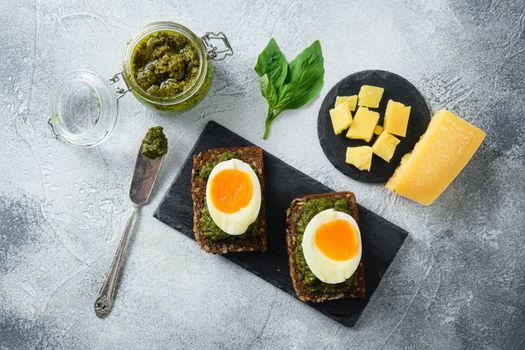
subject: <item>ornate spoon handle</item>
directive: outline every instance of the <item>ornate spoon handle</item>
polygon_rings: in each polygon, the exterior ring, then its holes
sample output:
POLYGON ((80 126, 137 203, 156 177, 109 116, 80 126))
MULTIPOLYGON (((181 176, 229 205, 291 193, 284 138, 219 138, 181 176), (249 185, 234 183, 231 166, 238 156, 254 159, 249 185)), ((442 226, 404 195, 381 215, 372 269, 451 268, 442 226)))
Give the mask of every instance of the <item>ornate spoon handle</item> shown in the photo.
POLYGON ((136 215, 140 206, 135 204, 134 203, 132 213, 128 219, 118 247, 110 270, 95 302, 94 306, 95 312, 98 317, 102 317, 109 313, 112 307, 114 297, 117 285, 117 283, 123 260, 123 256, 128 242, 131 229, 135 220, 136 215))

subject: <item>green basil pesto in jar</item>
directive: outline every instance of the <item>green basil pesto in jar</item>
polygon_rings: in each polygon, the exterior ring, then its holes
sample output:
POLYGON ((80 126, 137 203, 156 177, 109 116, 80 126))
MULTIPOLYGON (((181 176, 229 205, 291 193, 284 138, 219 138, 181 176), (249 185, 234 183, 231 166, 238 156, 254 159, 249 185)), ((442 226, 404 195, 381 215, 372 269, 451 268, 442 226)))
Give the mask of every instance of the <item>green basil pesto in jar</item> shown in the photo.
POLYGON ((233 53, 224 34, 208 33, 201 38, 185 27, 179 24, 171 22, 155 22, 146 26, 128 45, 124 62, 123 75, 129 88, 141 103, 161 111, 179 111, 188 109, 195 106, 204 98, 210 87, 213 73, 211 60, 221 60, 233 53), (225 50, 220 50, 210 42, 214 39, 222 40, 226 48, 225 50))
POLYGON ((132 54, 131 63, 131 72, 138 85, 149 95, 157 97, 166 98, 173 97, 189 89, 195 82, 199 73, 200 63, 200 58, 196 48, 188 38, 176 32, 168 31, 159 31, 148 35, 136 46, 132 54))

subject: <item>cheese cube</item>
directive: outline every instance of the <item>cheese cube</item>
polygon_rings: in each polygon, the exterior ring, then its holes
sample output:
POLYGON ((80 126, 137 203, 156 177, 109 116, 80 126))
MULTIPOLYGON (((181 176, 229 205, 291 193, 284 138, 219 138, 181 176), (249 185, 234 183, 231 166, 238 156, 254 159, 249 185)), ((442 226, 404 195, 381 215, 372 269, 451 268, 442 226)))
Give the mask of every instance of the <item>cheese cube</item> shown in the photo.
POLYGON ((384 129, 389 133, 403 137, 405 137, 408 124, 411 106, 406 106, 399 102, 389 100, 387 104, 384 121, 384 129))
POLYGON ((346 151, 346 163, 351 164, 361 170, 365 170, 370 171, 371 164, 372 158, 372 148, 369 146, 360 146, 356 147, 348 147, 346 151))
POLYGON ((392 135, 387 132, 383 132, 375 141, 372 147, 372 152, 387 162, 389 162, 394 154, 396 148, 400 141, 399 139, 392 135))
POLYGON ((353 95, 351 96, 338 96, 336 97, 335 106, 337 106, 341 103, 348 100, 350 111, 355 111, 357 103, 357 95, 353 95))
POLYGON ((376 135, 380 135, 383 131, 383 127, 379 125, 377 125, 374 129, 374 134, 376 135))
POLYGON ((373 86, 367 85, 363 85, 360 89, 358 96, 358 105, 365 107, 376 108, 378 107, 384 91, 384 89, 380 87, 373 86))
POLYGON ((431 205, 450 184, 467 164, 483 141, 486 135, 483 131, 475 126, 446 110, 439 110, 433 117, 426 131, 411 153, 406 155, 402 158, 401 163, 387 183, 386 188, 405 197, 424 205, 431 205))
POLYGON ((348 131, 346 137, 353 139, 362 139, 368 142, 370 141, 373 135, 374 130, 379 120, 379 113, 369 110, 365 107, 359 107, 356 113, 348 131))
POLYGON ((348 105, 348 101, 346 101, 341 103, 334 108, 329 111, 335 135, 339 134, 350 126, 352 122, 352 116, 348 105))

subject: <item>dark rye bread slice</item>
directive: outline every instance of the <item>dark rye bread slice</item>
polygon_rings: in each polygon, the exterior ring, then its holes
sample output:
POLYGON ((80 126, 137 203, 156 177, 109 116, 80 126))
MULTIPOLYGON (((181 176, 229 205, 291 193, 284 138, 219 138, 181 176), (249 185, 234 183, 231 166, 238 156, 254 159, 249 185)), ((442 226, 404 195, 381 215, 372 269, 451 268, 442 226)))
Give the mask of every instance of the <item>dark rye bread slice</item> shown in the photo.
POLYGON ((356 271, 353 276, 353 280, 352 285, 349 291, 344 293, 335 293, 329 294, 311 291, 303 282, 302 277, 296 267, 296 253, 297 237, 298 233, 297 228, 297 223, 300 218, 305 204, 308 200, 322 197, 334 199, 346 198, 352 205, 353 210, 351 214, 354 219, 359 223, 357 204, 353 192, 337 192, 339 193, 320 194, 308 195, 304 197, 293 200, 290 207, 287 211, 286 220, 286 238, 290 269, 290 273, 294 288, 299 299, 303 301, 320 302, 328 300, 347 298, 359 298, 364 299, 366 294, 365 281, 365 272, 363 258, 362 258, 356 271))
POLYGON ((216 148, 200 153, 193 157, 193 164, 191 181, 194 216, 193 227, 196 240, 202 249, 208 252, 222 254, 230 252, 255 251, 265 252, 267 248, 267 231, 265 205, 265 191, 263 150, 256 146, 246 146, 248 147, 226 148, 216 148), (237 158, 251 165, 256 171, 261 187, 261 207, 258 218, 259 230, 259 234, 255 237, 243 239, 215 241, 206 237, 201 230, 200 223, 201 208, 205 205, 206 187, 207 180, 201 178, 200 171, 203 165, 209 162, 215 162, 224 152, 234 152, 237 158))

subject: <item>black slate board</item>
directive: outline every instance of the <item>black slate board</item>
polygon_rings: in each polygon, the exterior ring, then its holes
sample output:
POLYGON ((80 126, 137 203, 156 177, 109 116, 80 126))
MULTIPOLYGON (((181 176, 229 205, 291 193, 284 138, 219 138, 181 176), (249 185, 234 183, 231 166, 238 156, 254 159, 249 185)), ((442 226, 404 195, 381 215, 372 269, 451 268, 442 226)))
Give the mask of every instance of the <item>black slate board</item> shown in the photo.
MULTIPOLYGON (((309 194, 333 192, 332 190, 272 155, 264 151, 268 232, 268 251, 264 253, 231 253, 223 256, 295 297, 293 286, 290 278, 285 239, 285 212, 294 198, 309 194)), ((307 304, 346 326, 353 326, 359 317, 406 237, 407 232, 359 205, 360 224, 363 246, 363 257, 365 261, 367 292, 365 300, 352 299, 329 301, 317 304, 313 303, 307 304)), ((193 227, 193 213, 191 193, 191 183, 192 155, 216 147, 233 147, 254 145, 248 141, 218 124, 212 121, 207 124, 182 168, 154 214, 156 218, 194 240, 193 227)))
POLYGON ((403 155, 411 151, 421 136, 426 131, 430 118, 429 109, 423 97, 415 87, 405 79, 393 73, 379 70, 368 70, 355 73, 344 78, 331 89, 324 99, 318 115, 318 135, 322 149, 330 162, 340 171, 346 175, 358 181, 370 183, 384 183, 390 178, 398 165, 403 155), (370 172, 360 170, 345 162, 346 147, 372 145, 377 137, 376 134, 369 143, 362 140, 355 140, 346 138, 346 131, 338 135, 334 134, 329 114, 329 110, 333 108, 337 96, 349 96, 358 94, 362 85, 372 85, 385 88, 379 107, 373 110, 380 113, 379 125, 383 125, 386 106, 389 99, 411 106, 411 110, 406 138, 398 137, 401 141, 398 145, 394 155, 389 163, 377 156, 373 156, 370 172))

